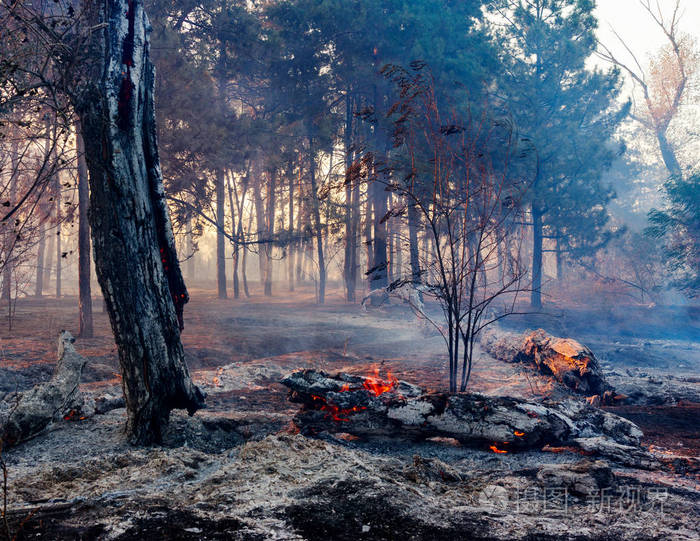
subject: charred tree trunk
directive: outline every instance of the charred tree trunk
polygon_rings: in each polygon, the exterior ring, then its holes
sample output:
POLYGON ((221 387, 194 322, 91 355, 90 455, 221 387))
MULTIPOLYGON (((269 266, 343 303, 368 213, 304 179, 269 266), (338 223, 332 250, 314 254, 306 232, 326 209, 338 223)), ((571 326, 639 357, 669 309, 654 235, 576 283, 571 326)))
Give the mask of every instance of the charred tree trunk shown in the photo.
POLYGON ((542 281, 542 250, 543 234, 542 213, 537 204, 533 203, 532 208, 533 230, 532 274, 532 281, 531 304, 532 308, 539 309, 542 307, 541 293, 542 281))
MULTIPOLYGON (((243 284, 244 292, 247 298, 251 297, 250 296, 247 277, 247 258, 248 250, 244 247, 243 254, 241 260, 241 277, 243 284)), ((251 231, 253 217, 252 212, 249 215, 247 231, 251 231)), ((239 238, 243 238, 242 233, 239 238)))
POLYGON ((224 174, 223 170, 219 169, 216 172, 216 215, 217 231, 216 244, 217 248, 216 252, 217 256, 217 284, 218 298, 223 299, 227 298, 225 260, 225 239, 223 230, 225 226, 225 189, 224 174))
POLYGON ((349 302, 356 302, 356 284, 353 270, 354 262, 353 252, 356 251, 356 232, 353 230, 355 210, 353 204, 353 187, 356 182, 354 175, 354 153, 352 147, 353 119, 354 103, 352 94, 348 90, 346 97, 345 138, 344 136, 346 170, 345 175, 345 239, 344 262, 344 277, 346 293, 346 300, 349 302))
POLYGON ((35 287, 35 296, 39 297, 43 296, 44 269, 45 243, 45 231, 44 216, 40 206, 40 217, 39 232, 38 234, 39 238, 37 250, 36 284, 35 287))
POLYGON ((192 228, 192 218, 188 217, 186 225, 186 234, 187 266, 187 274, 188 280, 193 281, 195 276, 194 259, 194 236, 192 228))
MULTIPOLYGON (((256 175, 256 180, 258 183, 258 189, 253 189, 254 197, 257 233, 256 237, 258 241, 262 239, 265 233, 265 214, 264 203, 261 192, 262 188, 262 180, 260 175, 256 175)), ((260 244, 258 248, 258 271, 260 284, 264 287, 265 273, 265 261, 263 253, 265 246, 260 244)))
POLYGON ((61 231, 61 186, 59 173, 57 172, 55 176, 55 199, 56 237, 56 253, 55 251, 56 267, 55 275, 56 283, 56 297, 57 299, 61 297, 62 273, 62 254, 61 231))
MULTIPOLYGON (((8 227, 5 223, 5 257, 3 273, 2 299, 8 300, 8 314, 12 314, 12 279, 14 264, 13 252, 17 237, 16 233, 12 232, 8 233, 8 227)), ((18 153, 19 145, 19 138, 15 137, 11 149, 11 171, 9 181, 9 201, 11 206, 15 205, 17 201, 17 179, 19 163, 19 157, 18 153)))
POLYGON ((303 274, 303 263, 305 256, 305 230, 303 229, 304 205, 303 186, 301 176, 302 172, 302 168, 300 165, 300 173, 298 195, 298 204, 297 227, 299 238, 296 245, 297 249, 295 274, 297 284, 301 282, 303 274))
POLYGON ((311 194, 312 206, 315 234, 316 239, 319 276, 318 299, 318 304, 324 304, 325 300, 326 270, 324 257, 323 240, 323 234, 320 213, 320 208, 316 178, 316 173, 315 154, 313 137, 309 137, 309 151, 311 194))
POLYGON ((388 284, 387 237, 387 230, 386 221, 383 221, 387 211, 387 204, 386 193, 381 182, 376 179, 369 184, 370 195, 374 211, 372 223, 373 238, 372 239, 372 265, 369 270, 369 287, 370 291, 378 289, 386 288, 388 284))
POLYGON ((418 239, 419 223, 419 214, 415 205, 409 204, 408 209, 409 246, 409 254, 412 282, 416 285, 421 283, 421 274, 419 255, 418 239))
POLYGON ((82 123, 90 185, 90 217, 97 275, 103 292, 118 351, 127 411, 127 435, 133 444, 146 444, 161 441, 163 428, 172 409, 181 408, 192 414, 204 405, 204 395, 191 381, 179 335, 183 325, 183 308, 189 298, 180 270, 170 218, 164 195, 157 144, 153 93, 155 72, 149 56, 150 25, 140 0, 112 0, 87 5, 89 22, 94 29, 89 51, 86 81, 74 99, 82 123))
POLYGON ((89 183, 87 167, 85 159, 85 149, 80 122, 76 121, 76 134, 78 169, 79 224, 78 244, 79 258, 78 280, 79 284, 79 336, 89 338, 93 337, 93 323, 91 289, 91 278, 90 229, 88 221, 89 193, 89 183))
POLYGON ((233 259, 232 270, 232 274, 234 294, 235 299, 239 298, 240 292, 238 274, 239 252, 239 246, 237 232, 237 223, 235 216, 234 208, 239 215, 238 219, 238 223, 240 223, 240 208, 237 203, 238 201, 238 196, 234 192, 230 177, 227 181, 227 185, 229 201, 229 206, 231 210, 231 237, 237 240, 234 243, 232 261, 233 259), (234 196, 237 204, 234 206, 234 196))
POLYGON ((295 281, 294 277, 295 267, 296 242, 293 238, 295 234, 294 229, 294 169, 290 163, 289 176, 289 189, 288 212, 289 225, 288 256, 288 285, 289 291, 293 292, 295 287, 295 281))
POLYGON ((265 228, 266 242, 264 245, 265 259, 264 292, 264 296, 272 296, 272 274, 273 270, 272 249, 272 245, 270 242, 274 233, 275 213, 276 173, 274 169, 268 171, 268 190, 267 206, 265 218, 265 228))

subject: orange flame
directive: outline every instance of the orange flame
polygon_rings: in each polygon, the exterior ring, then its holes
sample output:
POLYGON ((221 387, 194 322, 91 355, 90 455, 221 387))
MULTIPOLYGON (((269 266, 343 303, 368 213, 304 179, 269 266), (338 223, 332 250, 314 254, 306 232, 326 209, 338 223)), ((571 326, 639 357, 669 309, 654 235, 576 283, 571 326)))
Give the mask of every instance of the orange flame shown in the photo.
POLYGON ((497 448, 495 444, 494 445, 490 445, 489 447, 494 453, 503 454, 508 453, 508 451, 497 448))
POLYGON ((220 386, 220 381, 219 377, 215 376, 213 379, 213 384, 216 386, 220 386))
POLYGON ((393 390, 398 384, 398 379, 389 372, 387 374, 387 380, 382 380, 379 376, 379 371, 378 368, 375 372, 375 376, 366 378, 363 384, 364 389, 368 390, 376 396, 380 396, 382 394, 393 390))
POLYGON ((515 432, 514 430, 514 435, 518 437, 522 437, 526 434, 524 432, 520 432, 516 430, 515 432))

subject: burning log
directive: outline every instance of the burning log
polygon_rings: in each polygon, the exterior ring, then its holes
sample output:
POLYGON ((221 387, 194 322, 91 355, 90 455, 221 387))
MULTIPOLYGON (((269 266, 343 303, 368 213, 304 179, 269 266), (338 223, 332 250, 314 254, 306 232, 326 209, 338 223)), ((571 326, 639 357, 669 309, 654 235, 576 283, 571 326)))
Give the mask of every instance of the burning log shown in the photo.
POLYGON ((58 338, 58 361, 53 376, 48 382, 37 385, 31 390, 6 397, 0 405, 1 424, 0 435, 4 447, 14 445, 38 435, 53 421, 63 418, 67 420, 79 419, 84 416, 81 412, 85 406, 85 399, 79 389, 79 385, 86 360, 75 351, 73 344, 75 340, 69 332, 61 331, 58 338))
POLYGON ((637 450, 642 433, 634 423, 578 400, 532 402, 510 397, 490 397, 478 394, 458 394, 424 393, 420 388, 392 377, 365 377, 341 373, 335 376, 317 370, 303 370, 292 373, 281 382, 290 388, 289 400, 303 405, 293 420, 300 431, 308 435, 343 432, 370 439, 383 438, 425 439, 434 437, 453 438, 465 446, 480 447, 500 453, 564 444, 578 446, 579 440, 587 445, 585 450, 607 456, 612 449, 612 458, 619 459, 625 448, 637 450), (600 441, 598 448, 590 444, 600 441))
POLYGON ((591 350, 573 339, 553 337, 540 329, 524 335, 509 333, 485 332, 481 340, 481 347, 494 358, 507 362, 522 362, 532 364, 543 374, 552 376, 558 381, 575 392, 589 397, 591 405, 610 402, 614 394, 612 386, 606 382, 600 364, 591 350))

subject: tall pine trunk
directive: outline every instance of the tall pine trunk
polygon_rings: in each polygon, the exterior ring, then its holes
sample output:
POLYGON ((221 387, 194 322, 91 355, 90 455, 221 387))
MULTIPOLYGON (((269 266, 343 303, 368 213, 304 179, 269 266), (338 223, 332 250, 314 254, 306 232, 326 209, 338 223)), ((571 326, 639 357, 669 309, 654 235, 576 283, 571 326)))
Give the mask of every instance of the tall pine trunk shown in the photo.
POLYGON ((227 298, 226 276, 225 243, 224 229, 225 227, 225 183, 223 170, 217 168, 216 175, 216 184, 215 188, 216 200, 216 220, 217 228, 216 237, 217 277, 217 288, 218 298, 223 299, 227 298))
POLYGON ((183 308, 189 298, 181 273, 163 187, 158 154, 153 93, 155 72, 149 57, 150 26, 140 0, 101 0, 87 5, 91 36, 86 82, 73 98, 82 123, 90 185, 90 217, 97 275, 102 291, 118 351, 127 411, 127 436, 135 444, 148 444, 160 441, 171 409, 182 408, 192 414, 204 404, 203 395, 190 378, 180 337, 183 321, 183 308))
POLYGON ((356 231, 354 230, 356 209, 353 204, 353 187, 357 183, 353 173, 354 154, 352 146, 354 103, 353 94, 348 90, 346 97, 346 114, 344 131, 345 161, 346 170, 345 175, 345 228, 344 275, 347 302, 356 302, 356 278, 355 273, 356 231))
POLYGON ((318 196, 318 189, 316 179, 316 173, 315 154, 313 137, 309 137, 309 157, 312 210, 313 214, 315 234, 317 247, 317 261, 319 273, 318 292, 318 303, 323 305, 325 301, 326 271, 323 244, 323 233, 320 215, 320 204, 318 196))
POLYGON ((370 195, 374 212, 372 222, 372 230, 373 234, 372 243, 372 265, 369 270, 369 284, 370 290, 387 288, 388 282, 387 239, 387 226, 384 218, 387 213, 387 203, 386 192, 383 185, 378 179, 374 179, 369 185, 370 195))
POLYGON ((239 246, 237 234, 237 229, 236 212, 240 213, 240 209, 237 204, 234 207, 234 196, 237 203, 238 199, 237 194, 234 194, 234 189, 231 183, 231 178, 227 179, 227 185, 229 201, 229 206, 231 210, 231 234, 232 238, 237 239, 233 248, 233 256, 232 273, 234 296, 235 299, 239 298, 240 293, 238 273, 239 251, 239 246))
POLYGON ((294 227, 294 168, 290 163, 289 174, 289 180, 288 184, 289 188, 288 211, 288 222, 289 226, 288 237, 288 259, 287 263, 288 267, 288 287, 289 291, 293 292, 295 288, 295 279, 294 275, 295 269, 296 241, 294 238, 295 234, 294 227))
POLYGON ((271 241, 274 235, 276 192, 276 170, 272 169, 268 171, 267 206, 265 216, 265 229, 266 243, 263 245, 265 254, 264 283, 264 296, 272 296, 272 274, 273 270, 272 247, 271 241))
POLYGON ((542 307, 541 293, 542 281, 542 255, 543 231, 542 214, 536 202, 532 206, 533 232, 532 272, 532 281, 531 304, 532 308, 538 309, 542 307))
POLYGON ((88 221, 89 199, 89 183, 87 167, 85 159, 85 148, 80 123, 78 120, 75 125, 76 131, 76 138, 78 173, 78 195, 79 217, 78 240, 79 262, 78 276, 79 294, 79 336, 89 338, 93 337, 93 322, 91 288, 91 278, 90 229, 88 221))

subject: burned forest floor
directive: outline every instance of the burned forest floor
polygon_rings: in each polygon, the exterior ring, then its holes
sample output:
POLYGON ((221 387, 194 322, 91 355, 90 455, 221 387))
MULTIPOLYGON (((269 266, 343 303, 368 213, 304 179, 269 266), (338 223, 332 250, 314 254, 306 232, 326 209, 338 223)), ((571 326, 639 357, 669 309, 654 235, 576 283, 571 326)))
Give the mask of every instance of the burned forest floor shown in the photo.
MULTIPOLYGON (((84 416, 68 416, 39 436, 4 451, 8 474, 8 530, 19 539, 449 539, 550 540, 700 539, 700 309, 626 305, 593 309, 567 305, 507 320, 502 328, 518 332, 539 328, 561 337, 571 337, 592 348, 608 380, 628 398, 602 408, 634 422, 644 433, 640 445, 656 466, 639 467, 562 445, 509 453, 486 446, 467 446, 449 438, 382 440, 361 438, 343 430, 307 437, 292 423, 300 405, 288 401, 288 389, 279 382, 291 372, 307 368, 358 375, 387 374, 427 390, 444 391, 448 379, 443 340, 431 325, 418 321, 407 307, 397 303, 368 311, 332 295, 324 306, 315 305, 311 287, 270 297, 218 300, 210 290, 193 288, 185 313, 184 345, 193 380, 207 393, 207 408, 190 417, 175 412, 163 446, 136 449, 124 442, 124 407, 84 416)), ((0 325, 0 395, 26 390, 50 378, 56 361, 56 337, 62 328, 77 334, 77 298, 19 299, 11 332, 5 319, 0 325)), ((469 391, 531 400, 571 398, 568 392, 553 379, 521 365, 501 362, 479 351, 469 391)), ((81 389, 100 403, 116 403, 121 394, 117 354, 107 318, 95 300, 95 338, 78 338, 74 348, 87 359, 81 389)))

